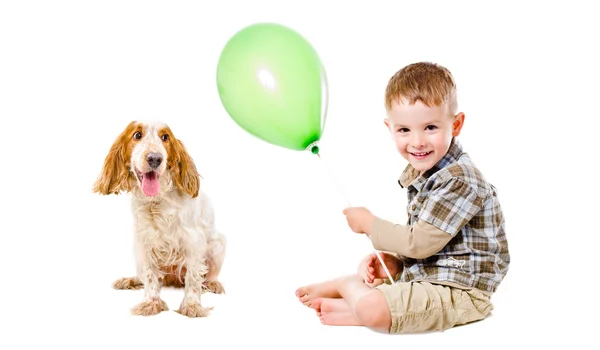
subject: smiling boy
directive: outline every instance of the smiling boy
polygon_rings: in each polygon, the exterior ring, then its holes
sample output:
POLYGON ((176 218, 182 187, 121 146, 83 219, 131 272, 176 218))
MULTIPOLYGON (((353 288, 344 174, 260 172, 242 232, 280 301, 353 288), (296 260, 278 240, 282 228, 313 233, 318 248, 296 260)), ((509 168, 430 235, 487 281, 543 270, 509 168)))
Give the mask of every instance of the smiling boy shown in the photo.
POLYGON ((296 293, 302 303, 316 310, 323 324, 365 326, 374 330, 390 333, 412 333, 441 330, 485 319, 493 308, 491 297, 507 273, 510 259, 504 228, 504 219, 494 186, 488 183, 457 140, 465 121, 465 115, 457 110, 456 86, 449 69, 426 61, 405 66, 391 78, 386 89, 385 98, 387 117, 384 122, 389 131, 397 150, 409 163, 399 179, 400 186, 408 191, 408 225, 399 225, 375 216, 365 207, 351 207, 344 210, 349 227, 356 233, 369 235, 375 249, 381 250, 383 260, 396 283, 386 280, 386 275, 375 254, 370 254, 360 262, 357 273, 299 288, 296 293))

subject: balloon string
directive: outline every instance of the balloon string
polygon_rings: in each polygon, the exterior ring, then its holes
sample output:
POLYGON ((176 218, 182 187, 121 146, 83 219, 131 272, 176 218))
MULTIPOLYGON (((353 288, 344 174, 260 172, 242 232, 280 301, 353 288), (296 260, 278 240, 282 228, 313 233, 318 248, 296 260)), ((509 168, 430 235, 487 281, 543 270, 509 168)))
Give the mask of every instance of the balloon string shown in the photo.
MULTIPOLYGON (((332 182, 336 184, 346 203, 346 206, 349 207, 351 206, 350 202, 345 192, 339 182, 335 180, 332 174, 333 174, 328 168, 325 161, 323 161, 320 155, 318 152, 314 154, 318 155, 317 156, 321 161, 321 162, 328 171, 327 170, 328 173, 331 177, 332 182)), ((395 283, 395 282, 390 273, 380 254, 381 253, 376 250, 375 251, 376 255, 387 276, 391 283, 395 283)), ((370 236, 366 235, 365 236, 370 240, 370 236)))

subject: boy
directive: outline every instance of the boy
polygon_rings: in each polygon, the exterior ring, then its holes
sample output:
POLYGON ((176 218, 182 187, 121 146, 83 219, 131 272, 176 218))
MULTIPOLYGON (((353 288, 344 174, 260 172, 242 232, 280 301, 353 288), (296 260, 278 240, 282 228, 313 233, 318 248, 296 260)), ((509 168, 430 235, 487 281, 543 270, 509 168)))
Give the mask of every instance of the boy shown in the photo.
POLYGON ((387 118, 383 121, 390 132, 398 151, 409 163, 399 179, 400 186, 408 191, 408 222, 407 226, 395 224, 374 216, 368 209, 361 207, 345 208, 344 213, 351 231, 369 236, 375 249, 379 250, 385 264, 396 282, 387 280, 386 275, 375 253, 364 258, 355 274, 299 288, 295 293, 302 303, 316 310, 322 323, 330 325, 360 325, 386 333, 412 333, 445 330, 455 326, 481 320, 487 317, 493 308, 490 299, 507 273, 510 259, 504 228, 504 219, 494 187, 486 181, 457 140, 464 123, 465 115, 457 112, 456 86, 450 71, 434 63, 420 62, 405 66, 391 78, 386 89, 385 99, 387 118))

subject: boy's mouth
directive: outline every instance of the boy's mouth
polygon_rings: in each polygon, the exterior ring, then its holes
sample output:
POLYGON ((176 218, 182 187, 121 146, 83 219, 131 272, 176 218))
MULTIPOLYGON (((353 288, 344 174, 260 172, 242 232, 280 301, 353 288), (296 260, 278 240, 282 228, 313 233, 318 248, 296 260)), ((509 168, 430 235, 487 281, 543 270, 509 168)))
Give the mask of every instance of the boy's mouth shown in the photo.
POLYGON ((415 158, 420 160, 426 158, 430 153, 431 155, 432 151, 427 151, 429 152, 410 152, 411 155, 415 158))

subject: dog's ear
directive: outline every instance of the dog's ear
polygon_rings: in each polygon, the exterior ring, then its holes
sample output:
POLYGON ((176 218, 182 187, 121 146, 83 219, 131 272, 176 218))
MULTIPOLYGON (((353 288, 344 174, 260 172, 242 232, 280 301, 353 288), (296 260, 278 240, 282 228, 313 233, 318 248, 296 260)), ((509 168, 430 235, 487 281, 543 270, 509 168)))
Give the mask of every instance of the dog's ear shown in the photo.
POLYGON ((110 149, 105 159, 103 167, 93 187, 93 192, 105 195, 114 194, 118 194, 123 191, 128 192, 131 190, 130 180, 133 176, 129 169, 129 164, 130 160, 127 156, 128 146, 136 127, 136 123, 132 121, 116 139, 110 149))
POLYGON ((193 161, 182 142, 180 140, 173 138, 173 142, 171 142, 171 149, 169 163, 168 165, 172 173, 174 185, 189 195, 194 198, 198 196, 200 187, 200 176, 193 161))

